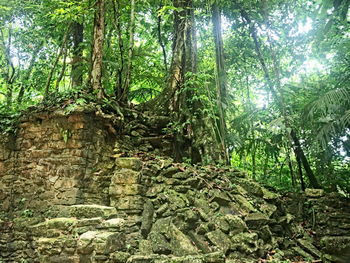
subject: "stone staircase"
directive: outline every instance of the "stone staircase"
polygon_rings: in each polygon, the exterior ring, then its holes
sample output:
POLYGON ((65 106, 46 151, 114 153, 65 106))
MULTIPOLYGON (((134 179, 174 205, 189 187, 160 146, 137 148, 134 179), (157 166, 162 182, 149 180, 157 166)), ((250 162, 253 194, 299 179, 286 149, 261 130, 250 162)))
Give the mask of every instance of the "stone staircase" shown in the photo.
MULTIPOLYGON (((0 221, 5 237, 0 239, 0 254, 6 262, 37 263, 205 263, 248 263, 263 262, 282 262, 286 259, 303 261, 308 260, 318 262, 324 257, 324 262, 333 262, 332 256, 325 257, 312 237, 296 220, 296 214, 288 213, 281 201, 281 196, 269 190, 246 177, 244 173, 231 168, 203 167, 193 167, 175 163, 169 158, 147 155, 140 157, 117 157, 109 175, 104 174, 103 182, 108 182, 108 189, 101 189, 108 194, 109 202, 104 205, 92 203, 91 198, 81 204, 62 204, 52 206, 43 217, 18 218, 8 222, 0 221), (2 240, 11 240, 6 244, 2 240)), ((99 188, 90 191, 95 195, 99 188)), ((323 245, 327 250, 330 242, 323 245)), ((95 177, 99 175, 101 171, 96 171, 95 177)), ((342 243, 348 237, 341 237, 342 243)), ((85 184, 85 190, 90 186, 85 184)))
POLYGON ((141 225, 141 215, 143 207, 143 199, 144 187, 141 183, 140 171, 142 167, 142 162, 136 158, 120 158, 115 161, 116 168, 114 173, 110 178, 109 194, 110 198, 110 206, 106 206, 95 204, 62 205, 56 206, 50 212, 54 217, 35 225, 29 227, 29 232, 33 239, 32 246, 33 250, 37 253, 37 258, 38 262, 73 262, 125 262, 124 257, 128 256, 138 248, 137 240, 141 239, 140 227, 141 225))
POLYGON ((115 262, 110 260, 117 256, 113 253, 118 252, 126 251, 132 247, 132 244, 127 242, 127 236, 137 229, 133 228, 136 224, 118 217, 116 208, 112 207, 97 205, 72 205, 65 208, 62 212, 66 217, 53 218, 30 227, 30 232, 33 238, 33 248, 37 253, 39 263, 40 262, 115 262))

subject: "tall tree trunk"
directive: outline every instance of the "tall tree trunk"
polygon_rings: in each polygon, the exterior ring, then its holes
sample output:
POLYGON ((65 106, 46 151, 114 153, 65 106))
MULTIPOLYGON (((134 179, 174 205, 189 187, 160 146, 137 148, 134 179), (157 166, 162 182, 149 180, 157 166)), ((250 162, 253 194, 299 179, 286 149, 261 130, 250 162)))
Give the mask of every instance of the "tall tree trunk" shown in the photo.
POLYGON ((83 58, 83 51, 82 44, 83 42, 84 28, 83 24, 77 22, 73 22, 72 27, 73 49, 72 52, 73 55, 72 60, 71 76, 72 86, 74 88, 80 86, 82 86, 83 80, 82 64, 83 58))
MULTIPOLYGON (((163 55, 163 60, 165 72, 167 72, 168 71, 167 56, 165 45, 162 38, 162 32, 161 28, 162 18, 159 14, 158 16, 157 23, 157 27, 158 41, 161 47, 163 55)), ((162 6, 161 4, 158 10, 159 10, 163 7, 162 6)))
POLYGON ((317 188, 321 188, 316 178, 313 173, 308 161, 300 144, 300 141, 295 130, 291 126, 288 120, 287 116, 287 112, 283 98, 280 94, 276 91, 275 86, 277 87, 277 90, 281 90, 281 81, 279 72, 279 68, 276 57, 273 50, 271 52, 272 56, 275 79, 272 78, 264 59, 262 54, 261 49, 256 30, 249 16, 245 10, 241 9, 241 14, 244 19, 247 23, 249 27, 249 30, 254 42, 254 47, 263 70, 267 84, 278 106, 283 118, 284 124, 286 128, 290 129, 289 135, 293 141, 294 147, 293 147, 297 158, 299 158, 302 163, 312 187, 317 188))
POLYGON ((297 157, 302 163, 309 180, 312 187, 316 188, 320 188, 320 186, 313 172, 305 155, 303 150, 302 150, 300 142, 294 130, 292 130, 290 135, 294 143, 294 150, 297 157))
POLYGON ((290 155, 290 150, 288 150, 287 156, 288 160, 286 161, 288 161, 288 165, 290 173, 292 183, 292 187, 295 188, 296 186, 296 180, 293 168, 292 161, 290 155))
POLYGON ((216 81, 217 101, 219 116, 219 128, 220 134, 219 136, 222 149, 221 148, 223 158, 227 164, 229 159, 228 157, 226 138, 227 131, 226 124, 226 119, 225 108, 224 108, 227 103, 226 99, 227 97, 227 79, 225 67, 223 42, 221 22, 221 11, 218 5, 218 0, 215 0, 212 6, 212 11, 213 33, 215 45, 216 63, 216 81))
POLYGON ((123 91, 120 98, 118 99, 124 104, 126 104, 128 100, 130 87, 131 83, 132 73, 132 65, 134 46, 134 41, 135 21, 135 0, 131 0, 130 6, 131 10, 130 13, 129 34, 129 42, 128 55, 126 69, 125 76, 125 80, 123 86, 123 91))
POLYGON ((199 133, 201 123, 194 118, 194 112, 198 112, 200 105, 199 101, 190 100, 193 96, 195 92, 195 86, 188 84, 188 78, 192 78, 196 72, 197 64, 197 51, 194 21, 194 12, 192 0, 173 0, 173 5, 176 9, 174 12, 174 34, 172 50, 172 58, 166 87, 154 103, 151 107, 165 114, 172 116, 173 120, 183 126, 175 135, 176 143, 174 143, 174 157, 177 161, 181 161, 183 157, 190 158, 194 164, 201 161, 200 147, 196 143, 196 137, 199 133))
POLYGON ((303 176, 302 165, 300 157, 296 154, 296 158, 298 167, 298 171, 300 180, 301 188, 302 191, 305 191, 305 187, 306 189, 303 176))
POLYGON ((173 0, 174 7, 180 9, 174 12, 174 37, 172 51, 173 49, 173 54, 171 63, 170 72, 166 87, 163 93, 163 99, 160 103, 167 112, 172 112, 180 115, 183 110, 188 109, 186 98, 188 91, 184 92, 186 73, 196 73, 196 46, 195 35, 193 26, 194 22, 194 17, 193 13, 192 0, 187 1, 185 0, 173 0))
POLYGON ((120 60, 118 64, 119 64, 117 69, 116 70, 116 81, 114 91, 115 95, 117 99, 121 98, 123 93, 123 82, 124 62, 124 45, 122 35, 121 20, 120 22, 121 17, 120 10, 120 4, 119 0, 115 0, 114 2, 113 0, 114 18, 113 23, 118 37, 119 57, 120 60))
POLYGON ((91 87, 96 94, 98 99, 102 99, 104 96, 104 91, 102 85, 103 63, 103 45, 104 41, 105 19, 105 0, 96 0, 96 6, 94 22, 93 42, 92 53, 92 60, 91 77, 90 81, 91 87))

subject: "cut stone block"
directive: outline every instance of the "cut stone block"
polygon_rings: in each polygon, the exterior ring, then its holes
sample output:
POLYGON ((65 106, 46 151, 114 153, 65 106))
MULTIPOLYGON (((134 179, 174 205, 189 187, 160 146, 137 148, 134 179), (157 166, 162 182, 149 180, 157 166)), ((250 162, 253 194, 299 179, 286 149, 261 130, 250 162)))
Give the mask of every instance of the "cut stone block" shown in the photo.
POLYGON ((114 174, 111 179, 111 187, 112 185, 125 184, 138 184, 140 180, 140 173, 132 170, 123 168, 124 169, 118 170, 114 173, 114 174))
POLYGON ((127 157, 123 158, 117 158, 115 161, 116 166, 120 168, 124 168, 129 169, 136 171, 140 171, 142 167, 143 164, 141 160, 137 158, 127 157))
POLYGON ((82 254, 90 254, 94 251, 97 254, 107 254, 121 250, 125 249, 125 235, 122 233, 111 232, 97 231, 89 231, 79 236, 78 247, 78 252, 82 254))
POLYGON ((112 206, 113 206, 118 210, 142 210, 143 208, 143 203, 144 205, 143 198, 140 196, 122 196, 118 197, 111 197, 110 201, 112 206))
POLYGON ((98 217, 107 218, 117 213, 117 210, 113 207, 97 205, 73 205, 68 208, 68 212, 71 216, 79 218, 89 218, 98 217))

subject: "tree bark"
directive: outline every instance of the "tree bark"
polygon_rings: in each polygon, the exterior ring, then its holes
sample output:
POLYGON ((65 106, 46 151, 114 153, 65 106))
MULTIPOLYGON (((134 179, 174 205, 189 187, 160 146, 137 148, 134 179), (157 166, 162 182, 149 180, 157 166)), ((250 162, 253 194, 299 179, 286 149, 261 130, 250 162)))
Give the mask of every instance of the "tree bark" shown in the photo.
POLYGON ((197 51, 194 21, 194 12, 192 0, 173 0, 173 5, 176 9, 174 11, 174 36, 173 40, 171 65, 169 71, 169 75, 165 89, 163 91, 150 107, 163 114, 172 116, 173 120, 177 123, 177 131, 175 135, 176 141, 173 148, 175 161, 181 161, 183 157, 190 158, 193 163, 201 162, 200 148, 196 143, 196 137, 201 124, 193 117, 200 107, 200 101, 190 100, 195 93, 195 86, 188 81, 196 73, 197 63, 197 51))
POLYGON ((131 9, 130 14, 129 35, 129 42, 128 55, 126 69, 125 76, 125 80, 123 86, 123 90, 120 98, 119 99, 123 104, 127 104, 130 89, 132 74, 132 65, 134 46, 134 41, 135 21, 135 0, 131 0, 130 7, 131 9))
POLYGON ((104 96, 104 91, 102 85, 103 63, 103 45, 104 41, 105 19, 105 0, 96 0, 96 6, 94 22, 93 42, 92 53, 92 61, 91 76, 90 83, 91 87, 96 94, 98 99, 102 99, 104 96))
POLYGON ((303 177, 302 164, 299 156, 296 153, 296 158, 298 167, 298 171, 300 180, 301 190, 304 191, 305 191, 306 187, 305 186, 304 178, 303 177))
POLYGON ((72 86, 73 88, 77 87, 82 86, 83 80, 82 64, 83 58, 83 50, 82 46, 83 40, 84 28, 83 24, 77 22, 73 22, 72 27, 73 49, 72 52, 73 55, 72 60, 71 76, 72 86))
MULTIPOLYGON (((167 56, 165 45, 162 38, 161 25, 162 19, 160 15, 158 15, 157 26, 158 41, 161 47, 163 55, 163 60, 165 72, 167 72, 168 71, 167 56)), ((158 10, 160 10, 162 7, 162 5, 161 5, 158 10)))
POLYGON ((119 54, 120 62, 119 60, 119 65, 116 70, 116 81, 114 91, 115 95, 117 99, 121 98, 123 93, 123 82, 124 62, 124 45, 122 35, 122 31, 120 19, 121 19, 120 8, 119 0, 118 0, 113 1, 114 17, 114 21, 113 19, 115 29, 117 33, 118 39, 119 54))
POLYGON ((222 156, 225 162, 228 164, 229 158, 228 156, 226 139, 227 135, 226 118, 225 109, 227 94, 227 79, 225 67, 223 42, 221 22, 221 11, 218 5, 218 1, 216 0, 212 6, 212 11, 213 33, 215 46, 216 62, 216 82, 217 102, 219 117, 219 135, 221 147, 222 156))
POLYGON ((288 150, 287 156, 288 160, 286 161, 288 161, 288 165, 290 173, 292 183, 292 187, 295 188, 296 186, 296 180, 293 168, 292 161, 290 155, 290 151, 288 150))
POLYGON ((173 54, 171 63, 170 72, 166 87, 163 93, 164 100, 161 103, 165 111, 180 114, 181 109, 189 109, 186 100, 189 90, 184 91, 187 73, 196 73, 196 58, 197 54, 196 45, 194 23, 194 17, 192 4, 192 0, 188 1, 184 0, 173 0, 174 7, 180 9, 175 11, 174 12, 174 37, 172 51, 173 49, 173 54))
POLYGON ((299 140, 294 130, 292 130, 290 134, 292 139, 294 143, 294 150, 297 157, 301 162, 302 163, 305 170, 307 176, 309 180, 312 187, 315 188, 321 188, 311 168, 302 148, 299 140))

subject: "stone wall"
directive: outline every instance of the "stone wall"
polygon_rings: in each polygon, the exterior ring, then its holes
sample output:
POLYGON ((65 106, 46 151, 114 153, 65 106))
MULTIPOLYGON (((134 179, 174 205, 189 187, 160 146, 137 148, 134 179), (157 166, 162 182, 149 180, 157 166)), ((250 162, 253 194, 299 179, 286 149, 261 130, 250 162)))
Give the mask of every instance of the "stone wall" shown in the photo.
POLYGON ((76 112, 67 116, 57 113, 33 114, 30 118, 22 119, 17 133, 0 139, 0 262, 45 263, 90 263, 96 262, 119 263, 238 263, 271 262, 311 261, 320 262, 348 262, 342 258, 333 256, 335 250, 339 255, 349 248, 350 212, 348 200, 316 190, 308 190, 306 195, 297 194, 288 196, 283 200, 279 194, 272 192, 251 180, 243 173, 231 168, 218 168, 214 166, 194 167, 187 164, 176 163, 165 154, 171 152, 171 139, 155 131, 161 131, 165 121, 161 118, 135 119, 126 123, 122 130, 111 124, 111 119, 97 116, 94 112, 76 112))
POLYGON ((119 263, 187 263, 191 262, 202 263, 254 263, 260 258, 269 258, 275 262, 286 260, 319 260, 322 255, 309 233, 299 226, 292 215, 286 212, 279 200, 281 196, 270 191, 249 179, 242 173, 233 169, 220 169, 213 167, 191 167, 174 163, 172 159, 151 155, 144 155, 140 157, 116 157, 111 174, 111 180, 108 188, 110 205, 106 206, 95 204, 77 204, 61 206, 57 213, 46 218, 32 217, 20 217, 0 222, 0 226, 7 239, 0 238, 0 255, 4 262, 20 262, 24 259, 28 262, 64 262, 75 263, 96 262, 119 263))
POLYGON ((69 205, 83 203, 109 204, 108 189, 110 176, 100 169, 103 165, 107 170, 114 143, 115 135, 109 133, 105 127, 106 121, 88 113, 75 113, 67 116, 57 113, 35 114, 28 118, 22 119, 17 133, 3 138, 0 144, 0 198, 2 211, 21 209, 41 208, 44 210, 53 205, 69 205))

